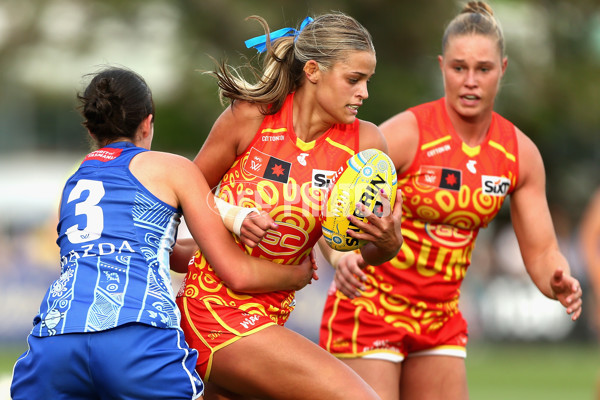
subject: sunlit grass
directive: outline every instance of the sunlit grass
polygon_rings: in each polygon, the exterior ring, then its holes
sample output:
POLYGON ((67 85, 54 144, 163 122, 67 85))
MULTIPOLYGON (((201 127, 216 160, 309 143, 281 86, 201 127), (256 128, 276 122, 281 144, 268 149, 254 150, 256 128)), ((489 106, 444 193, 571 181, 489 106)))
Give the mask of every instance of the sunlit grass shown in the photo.
POLYGON ((600 349, 595 344, 567 344, 541 343, 527 344, 519 343, 517 344, 470 344, 467 362, 468 379, 471 399, 498 400, 502 399, 521 400, 565 400, 595 400, 595 384, 600 368, 600 349))
MULTIPOLYGON (((600 348, 594 343, 535 343, 531 344, 517 343, 513 344, 503 343, 492 344, 488 343, 471 343, 468 349, 467 368, 470 396, 471 400, 594 400, 596 379, 600 370, 600 348)), ((10 377, 15 360, 25 349, 25 342, 0 348, 0 377, 10 377)), ((0 400, 8 399, 8 393, 0 393, 0 400)))

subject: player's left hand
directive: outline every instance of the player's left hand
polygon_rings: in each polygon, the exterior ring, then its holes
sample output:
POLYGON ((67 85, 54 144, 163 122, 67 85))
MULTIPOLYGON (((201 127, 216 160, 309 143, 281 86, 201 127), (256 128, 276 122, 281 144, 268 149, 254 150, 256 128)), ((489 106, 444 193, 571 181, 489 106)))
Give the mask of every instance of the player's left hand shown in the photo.
POLYGON ((373 243, 382 253, 391 255, 388 259, 397 254, 403 242, 401 230, 402 193, 399 188, 397 191, 396 202, 392 211, 390 212, 391 207, 389 199, 386 193, 382 192, 381 197, 383 208, 383 212, 381 218, 371 212, 363 205, 358 203, 359 211, 366 216, 367 222, 363 222, 354 216, 348 216, 349 221, 363 232, 359 232, 352 230, 348 230, 347 234, 353 238, 365 240, 373 243))
POLYGON ((550 282, 550 285, 555 298, 565 307, 568 314, 571 315, 571 319, 574 321, 578 319, 582 311, 582 290, 578 280, 571 276, 564 273, 563 269, 559 268, 554 272, 550 282))

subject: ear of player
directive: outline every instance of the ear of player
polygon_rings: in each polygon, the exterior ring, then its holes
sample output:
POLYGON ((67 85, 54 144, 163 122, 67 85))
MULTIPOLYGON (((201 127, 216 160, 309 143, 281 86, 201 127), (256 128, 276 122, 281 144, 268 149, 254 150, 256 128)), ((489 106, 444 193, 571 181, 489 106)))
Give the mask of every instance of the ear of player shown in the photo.
POLYGON ((347 217, 352 215, 365 222, 367 217, 355 207, 360 203, 364 205, 365 209, 381 217, 386 213, 391 213, 396 199, 397 181, 397 174, 393 163, 387 154, 377 149, 366 149, 349 158, 345 165, 336 172, 329 187, 326 200, 322 204, 320 216, 324 238, 332 249, 340 251, 348 251, 357 249, 364 245, 366 241, 353 238, 347 234, 348 230, 360 231, 360 229, 350 222, 347 217), (385 192, 390 202, 390 209, 383 209, 381 189, 385 192))

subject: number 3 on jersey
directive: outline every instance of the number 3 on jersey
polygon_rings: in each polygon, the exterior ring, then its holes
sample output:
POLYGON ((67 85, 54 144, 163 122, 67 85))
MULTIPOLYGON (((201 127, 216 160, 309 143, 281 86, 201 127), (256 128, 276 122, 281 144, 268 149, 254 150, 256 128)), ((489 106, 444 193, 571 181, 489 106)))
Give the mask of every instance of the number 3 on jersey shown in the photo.
POLYGON ((87 197, 75 205, 75 215, 85 215, 87 219, 87 225, 82 229, 78 229, 80 225, 74 225, 66 230, 67 237, 71 243, 82 243, 100 238, 104 227, 103 211, 101 207, 97 205, 105 194, 105 190, 101 181, 82 179, 76 185, 69 195, 67 203, 74 201, 81 200, 81 196, 84 191, 90 192, 87 197))

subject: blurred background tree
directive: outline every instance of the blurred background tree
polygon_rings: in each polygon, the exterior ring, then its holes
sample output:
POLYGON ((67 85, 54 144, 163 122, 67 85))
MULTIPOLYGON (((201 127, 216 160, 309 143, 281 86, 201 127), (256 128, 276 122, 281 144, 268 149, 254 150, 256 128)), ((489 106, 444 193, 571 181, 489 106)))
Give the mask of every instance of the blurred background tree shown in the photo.
MULTIPOLYGON (((153 148, 194 158, 223 107, 219 102, 215 80, 201 72, 214 68, 213 58, 237 65, 256 56, 255 50, 245 48, 244 40, 263 33, 258 22, 244 20, 253 13, 266 18, 273 30, 297 25, 308 15, 312 16, 339 10, 355 17, 372 33, 377 52, 378 65, 369 87, 369 97, 358 116, 378 124, 412 105, 442 97, 443 89, 437 59, 445 26, 465 2, 453 0, 85 0, 1 0, 0 13, 0 315, 6 316, 0 327, 0 361, 3 348, 20 349, 44 290, 57 273, 56 232, 56 205, 64 179, 89 148, 74 97, 88 83, 84 75, 106 64, 127 66, 144 76, 153 90, 157 110, 153 148)), ((546 165, 548 198, 561 244, 585 290, 586 274, 578 255, 575 229, 590 195, 600 182, 600 3, 596 0, 489 0, 504 29, 509 63, 495 109, 522 129, 538 145, 546 165)), ((524 273, 514 235, 507 235, 508 210, 505 206, 496 222, 480 234, 471 269, 465 282, 461 307, 468 319, 471 338, 538 340, 582 339, 592 337, 594 311, 586 304, 583 319, 572 325, 561 308, 538 293, 524 273)), ((298 293, 298 306, 288 325, 314 341, 331 271, 322 267, 319 281, 298 293)), ((579 398, 571 390, 579 385, 563 375, 565 364, 561 356, 559 363, 545 363, 562 375, 559 379, 546 378, 534 389, 538 392, 550 382, 563 383, 571 398, 579 398)), ((582 376, 580 361, 573 361, 571 370, 582 376)), ((511 357, 508 370, 519 364, 525 365, 526 356, 516 363, 511 357)), ((492 399, 493 388, 478 398, 492 399)), ((517 398, 501 391, 497 398, 517 398)), ((515 386, 512 375, 506 386, 515 386)), ((0 396, 2 400, 2 376, 0 372, 0 396)))
MULTIPOLYGON (((355 16, 373 35, 378 57, 377 71, 370 85, 370 97, 361 110, 359 117, 379 123, 406 107, 442 96, 442 84, 436 60, 444 27, 464 2, 440 0, 422 2, 377 0, 364 1, 342 0, 175 0, 27 0, 4 0, 0 5, 0 154, 22 151, 86 151, 87 144, 75 106, 75 94, 86 83, 82 76, 106 64, 125 65, 142 74, 153 88, 157 107, 155 149, 177 152, 192 158, 203 142, 212 124, 223 108, 218 101, 215 81, 200 71, 213 68, 212 58, 227 59, 234 65, 255 56, 254 50, 245 49, 243 41, 262 32, 260 24, 243 20, 254 13, 265 17, 274 30, 286 26, 296 26, 306 16, 337 10, 355 16)), ((596 0, 563 1, 557 0, 490 1, 504 28, 509 62, 496 110, 514 122, 537 143, 546 162, 549 200, 561 204, 576 214, 598 181, 600 114, 597 109, 600 102, 600 6, 596 0)))

